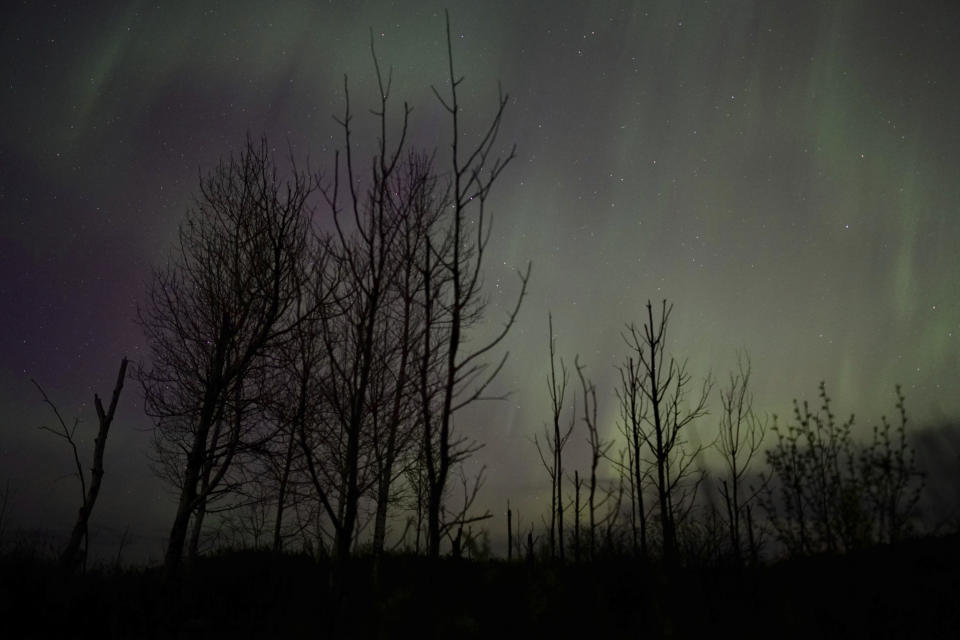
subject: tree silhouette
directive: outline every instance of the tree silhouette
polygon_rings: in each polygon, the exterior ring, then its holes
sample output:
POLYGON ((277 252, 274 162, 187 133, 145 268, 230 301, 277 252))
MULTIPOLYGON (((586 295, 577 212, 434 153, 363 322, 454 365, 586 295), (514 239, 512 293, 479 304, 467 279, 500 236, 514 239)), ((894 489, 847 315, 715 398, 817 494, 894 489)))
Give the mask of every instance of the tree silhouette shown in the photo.
POLYGON ((225 484, 233 463, 257 437, 258 404, 264 385, 265 357, 269 350, 287 338, 300 322, 297 302, 310 226, 307 202, 312 190, 308 176, 294 168, 289 177, 281 180, 264 139, 256 143, 248 137, 244 150, 220 162, 215 169, 200 178, 200 193, 179 229, 178 242, 165 267, 155 271, 145 308, 139 310, 139 319, 150 348, 150 363, 139 371, 147 413, 155 419, 156 470, 177 488, 179 500, 165 555, 166 572, 172 573, 180 563, 191 518, 195 518, 195 531, 199 531, 210 498, 225 484))
POLYGON ((373 436, 373 451, 377 469, 376 508, 373 538, 374 553, 382 553, 385 544, 388 507, 395 502, 392 487, 418 459, 419 432, 422 422, 417 406, 416 366, 422 347, 418 335, 422 328, 423 314, 417 303, 423 289, 423 277, 418 269, 428 236, 435 227, 437 219, 449 202, 433 167, 433 157, 418 151, 412 151, 389 191, 397 196, 400 228, 394 259, 397 266, 394 270, 387 319, 380 337, 380 395, 384 400, 385 420, 374 420, 374 424, 385 423, 373 436))
POLYGON ((907 417, 902 394, 897 386, 897 407, 901 421, 895 436, 891 436, 892 427, 884 415, 879 427, 874 428, 872 442, 859 446, 852 438, 853 415, 839 423, 831 409, 824 381, 818 386, 821 406, 815 413, 806 401, 801 404, 794 400, 795 423, 783 429, 774 422, 772 429, 777 436, 777 443, 765 453, 775 484, 770 485, 763 495, 763 505, 781 543, 793 554, 847 551, 878 542, 898 540, 905 534, 924 485, 924 474, 916 467, 913 449, 908 442, 906 433, 907 417))
POLYGON ((686 407, 691 381, 685 363, 678 363, 672 358, 665 360, 665 332, 672 308, 664 299, 658 319, 654 317, 651 301, 647 302, 647 318, 642 331, 631 323, 624 338, 637 362, 635 375, 642 394, 644 409, 639 412, 645 427, 637 430, 652 458, 656 474, 654 480, 657 493, 664 558, 668 565, 676 561, 677 543, 676 532, 678 523, 690 512, 700 479, 688 483, 695 471, 693 465, 703 447, 699 445, 690 450, 685 447, 687 427, 706 413, 705 407, 711 386, 710 377, 706 378, 690 407, 686 407))
POLYGON ((449 94, 445 99, 434 87, 434 93, 450 117, 451 135, 449 168, 451 205, 446 215, 439 223, 440 238, 429 237, 421 269, 424 276, 423 309, 424 328, 419 377, 423 427, 422 448, 427 494, 428 555, 439 557, 442 529, 443 503, 450 471, 477 450, 470 440, 455 433, 453 418, 458 411, 482 397, 504 365, 507 353, 492 367, 483 359, 502 342, 515 321, 526 291, 531 266, 519 274, 521 285, 517 299, 501 330, 486 342, 473 347, 465 345, 469 333, 485 316, 487 301, 483 294, 482 266, 484 254, 490 238, 490 215, 487 202, 495 182, 515 155, 514 149, 505 157, 496 157, 493 152, 508 99, 507 95, 501 93, 494 116, 473 147, 464 147, 460 122, 462 116, 458 88, 464 79, 455 75, 449 17, 446 12, 449 94), (439 379, 439 388, 431 383, 439 379))
MULTIPOLYGON (((721 480, 720 491, 725 507, 729 532, 730 548, 737 563, 742 561, 743 539, 742 526, 747 523, 749 540, 753 540, 752 519, 747 517, 747 511, 764 485, 748 488, 744 486, 752 461, 761 448, 766 431, 766 423, 753 411, 753 396, 749 390, 751 366, 748 356, 744 352, 738 356, 738 371, 730 375, 728 386, 720 391, 721 409, 717 447, 726 468, 726 477, 721 480)), ((754 545, 750 544, 753 556, 754 545)))
POLYGON ((275 435, 264 443, 263 455, 276 496, 272 546, 275 551, 282 550, 284 534, 284 518, 288 503, 297 511, 307 500, 307 486, 311 484, 306 470, 307 462, 301 448, 304 435, 313 431, 327 413, 321 385, 330 369, 322 339, 322 320, 333 313, 331 299, 334 289, 328 285, 337 267, 330 258, 329 238, 320 237, 311 246, 303 281, 299 288, 296 314, 302 319, 275 353, 274 383, 268 414, 276 425, 275 435))
MULTIPOLYGON (((332 259, 337 265, 336 276, 330 279, 334 312, 323 318, 320 327, 328 368, 320 387, 330 416, 316 423, 319 432, 300 438, 311 479, 335 532, 334 547, 339 559, 347 558, 354 540, 361 497, 380 480, 376 495, 382 500, 377 522, 385 527, 385 512, 396 452, 396 435, 407 394, 406 379, 410 340, 409 311, 401 341, 402 357, 397 370, 390 366, 386 349, 392 345, 386 335, 393 320, 389 314, 391 288, 405 261, 397 260, 398 246, 404 238, 404 219, 417 196, 416 191, 429 180, 429 166, 414 165, 406 176, 409 181, 396 184, 395 173, 401 169, 410 108, 404 104, 401 129, 393 146, 387 139, 387 109, 391 85, 381 74, 371 35, 371 49, 380 96, 379 108, 372 111, 381 127, 377 150, 372 160, 368 187, 362 191, 356 189, 361 177, 354 168, 349 86, 344 78, 345 113, 338 121, 344 132, 344 173, 342 179, 339 151, 335 159, 332 183, 321 187, 334 221, 336 242, 331 244, 332 259), (378 460, 380 468, 374 473, 372 456, 383 443, 388 450, 378 460), (398 382, 393 393, 386 387, 389 371, 398 382), (383 416, 384 404, 392 398, 394 410, 383 416)), ((382 547, 382 529, 378 528, 378 544, 382 547)))
POLYGON ((881 416, 881 424, 873 427, 871 444, 862 448, 858 457, 861 484, 866 494, 866 501, 872 513, 872 536, 878 542, 895 543, 911 532, 911 520, 926 484, 926 475, 917 465, 914 447, 907 441, 907 426, 908 420, 901 387, 897 385, 895 389, 897 400, 896 406, 899 422, 895 429, 885 416, 881 416))
POLYGON ((619 368, 620 386, 616 391, 619 406, 620 420, 620 430, 627 442, 626 449, 627 464, 618 463, 622 475, 625 473, 629 483, 631 499, 631 527, 633 552, 646 560, 648 556, 647 515, 643 492, 648 474, 642 467, 645 461, 641 450, 647 445, 643 422, 646 418, 647 403, 645 403, 642 388, 644 382, 640 359, 628 357, 624 365, 619 368), (639 518, 639 531, 636 527, 639 518))
POLYGON ((550 425, 544 427, 544 442, 542 446, 535 433, 534 442, 543 465, 551 481, 550 550, 551 557, 559 557, 562 563, 564 559, 564 537, 563 532, 564 510, 562 488, 562 459, 563 449, 570 437, 576 420, 576 408, 574 403, 571 422, 564 430, 560 423, 568 381, 568 372, 562 357, 560 361, 560 379, 557 378, 555 343, 552 321, 552 315, 548 315, 549 339, 550 373, 547 382, 547 388, 551 403, 552 419, 550 425))
POLYGON ((584 374, 585 368, 579 361, 579 357, 575 357, 575 367, 580 381, 583 394, 583 407, 584 415, 583 419, 587 429, 588 436, 587 441, 590 448, 590 476, 588 482, 588 502, 587 506, 589 518, 588 541, 588 554, 592 559, 596 552, 597 527, 601 524, 597 517, 598 511, 604 507, 611 496, 610 492, 606 493, 602 499, 597 499, 598 480, 597 471, 601 460, 606 459, 613 442, 604 440, 599 433, 597 417, 597 397, 596 388, 592 381, 584 374))
MULTIPOLYGON (((78 565, 85 569, 88 552, 89 532, 88 528, 89 520, 98 497, 104 474, 104 455, 106 443, 126 376, 128 361, 124 356, 121 361, 116 382, 108 409, 104 410, 100 397, 94 393, 94 403, 97 414, 99 426, 95 440, 89 487, 81 464, 75 436, 79 421, 75 420, 72 427, 68 428, 57 408, 37 381, 33 380, 44 401, 51 409, 57 418, 59 430, 44 426, 40 428, 66 440, 71 448, 81 491, 82 502, 68 542, 61 554, 60 559, 61 566, 71 570, 76 569, 78 565)), ((1 525, 9 491, 9 485, 3 495, 3 503, 0 512, 1 525)))

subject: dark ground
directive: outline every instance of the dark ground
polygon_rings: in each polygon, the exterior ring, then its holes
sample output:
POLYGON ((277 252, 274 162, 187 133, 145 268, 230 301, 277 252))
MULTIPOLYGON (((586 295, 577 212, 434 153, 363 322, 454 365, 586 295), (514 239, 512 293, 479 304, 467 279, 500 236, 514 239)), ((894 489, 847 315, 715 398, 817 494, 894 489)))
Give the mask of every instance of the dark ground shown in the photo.
POLYGON ((445 560, 433 564, 421 557, 399 556, 385 558, 376 583, 371 560, 357 559, 344 570, 341 589, 332 589, 330 566, 301 556, 275 556, 267 552, 237 552, 203 560, 174 581, 165 583, 158 569, 88 571, 86 575, 64 575, 53 565, 25 554, 8 554, 0 560, 0 638, 202 638, 401 637, 458 638, 628 637, 841 638, 960 638, 960 535, 916 540, 839 557, 803 558, 754 569, 680 569, 673 573, 620 558, 579 565, 555 566, 445 560))

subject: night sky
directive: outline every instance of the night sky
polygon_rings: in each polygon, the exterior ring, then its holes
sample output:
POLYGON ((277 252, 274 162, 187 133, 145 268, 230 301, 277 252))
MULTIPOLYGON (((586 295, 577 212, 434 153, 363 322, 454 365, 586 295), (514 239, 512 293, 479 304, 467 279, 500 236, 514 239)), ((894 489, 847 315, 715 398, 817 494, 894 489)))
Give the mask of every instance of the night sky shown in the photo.
MULTIPOLYGON (((6 12, 0 31, 0 482, 10 481, 12 526, 67 529, 80 499, 66 445, 36 428, 53 420, 30 379, 38 379, 66 416, 79 416, 87 448, 96 432, 93 391, 109 396, 121 355, 138 361, 147 353, 135 317, 153 266, 159 265, 198 186, 198 172, 241 146, 247 131, 326 170, 341 139, 331 115, 342 111, 342 74, 349 74, 361 145, 372 150, 365 109, 374 98, 369 29, 383 64, 394 67, 394 98, 414 105, 412 144, 446 152, 448 124, 429 88, 446 86, 443 7, 450 8, 468 139, 493 115, 498 81, 511 96, 500 141, 505 152, 515 141, 519 155, 495 186, 494 227, 486 268, 490 331, 499 325, 518 291, 515 270, 533 261, 532 281, 517 324, 503 345, 512 352, 496 388, 512 397, 464 413, 457 424, 486 446, 476 459, 489 471, 481 505, 500 515, 509 496, 527 522, 548 511, 549 487, 531 438, 550 417, 546 387, 548 310, 553 312, 559 353, 571 364, 577 352, 598 386, 602 429, 615 431, 614 368, 627 353, 619 331, 640 317, 648 298, 675 302, 667 346, 700 380, 709 370, 722 382, 744 347, 753 360, 757 409, 789 417, 793 397, 815 399, 818 381, 825 380, 838 414, 856 413, 861 430, 894 411, 894 384, 902 384, 914 426, 960 417, 960 46, 960 6, 953 2, 698 1, 532 2, 215 2, 24 3, 6 12)), ((150 422, 143 414, 139 384, 130 378, 108 443, 104 487, 91 524, 105 542, 129 525, 145 554, 158 557, 171 520, 174 499, 146 467, 150 422)), ((565 466, 586 468, 581 432, 565 466)), ((696 426, 704 440, 713 437, 716 410, 696 426)))

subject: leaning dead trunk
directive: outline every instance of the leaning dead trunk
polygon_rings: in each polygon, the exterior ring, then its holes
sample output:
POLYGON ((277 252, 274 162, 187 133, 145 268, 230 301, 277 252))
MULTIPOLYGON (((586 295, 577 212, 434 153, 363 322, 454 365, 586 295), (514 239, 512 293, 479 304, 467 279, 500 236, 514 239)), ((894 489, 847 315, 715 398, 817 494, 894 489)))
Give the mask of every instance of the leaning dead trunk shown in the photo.
POLYGON ((73 569, 81 562, 85 566, 87 553, 88 525, 89 519, 98 496, 104 473, 103 459, 106 441, 126 375, 128 359, 122 358, 109 408, 105 413, 99 396, 95 394, 95 406, 98 416, 99 428, 94 447, 93 466, 91 470, 91 483, 80 509, 67 546, 61 556, 60 560, 62 566, 73 569), (80 545, 84 544, 83 553, 80 557, 80 545))

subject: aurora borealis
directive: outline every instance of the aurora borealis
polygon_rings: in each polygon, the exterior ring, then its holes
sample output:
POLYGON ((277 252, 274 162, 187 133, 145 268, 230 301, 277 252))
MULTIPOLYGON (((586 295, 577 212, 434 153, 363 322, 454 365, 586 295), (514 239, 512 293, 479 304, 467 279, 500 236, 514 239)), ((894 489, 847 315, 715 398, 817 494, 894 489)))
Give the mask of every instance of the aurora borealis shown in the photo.
MULTIPOLYGON (((3 66, 0 106, 0 484, 10 480, 14 524, 66 529, 77 499, 64 444, 35 429, 51 419, 30 379, 39 381, 68 417, 77 415, 90 446, 96 423, 91 396, 108 394, 121 356, 142 358, 143 339, 134 319, 153 265, 159 265, 197 186, 197 173, 240 146, 247 131, 323 171, 342 140, 332 116, 342 109, 342 74, 348 75, 359 124, 374 94, 369 29, 382 63, 393 67, 395 110, 406 100, 414 107, 411 144, 445 151, 447 124, 429 88, 446 82, 443 7, 450 8, 467 134, 493 114, 498 82, 511 97, 500 139, 505 153, 515 141, 518 155, 493 190, 494 230, 487 259, 488 325, 495 328, 516 292, 514 270, 533 261, 529 295, 505 347, 512 353, 496 387, 511 399, 483 404, 460 417, 483 448, 476 461, 488 465, 482 503, 498 514, 508 496, 530 517, 549 489, 531 439, 549 417, 547 390, 547 311, 553 312, 558 350, 570 367, 577 352, 599 388, 601 428, 614 433, 616 370, 626 350, 619 333, 627 322, 640 321, 646 299, 674 301, 668 348, 699 379, 709 371, 722 383, 742 347, 751 353, 757 409, 789 417, 793 397, 813 399, 823 378, 839 413, 855 412, 861 429, 893 410, 895 384, 902 384, 914 426, 960 418, 960 173, 960 7, 950 2, 724 2, 454 2, 129 3, 122 9, 94 1, 77 7, 25 2, 8 11, 0 31, 3 66)), ((173 501, 146 467, 150 423, 142 412, 138 384, 129 381, 107 449, 107 477, 93 527, 164 536, 173 501)), ((716 420, 708 416, 696 428, 708 440, 716 420)))

